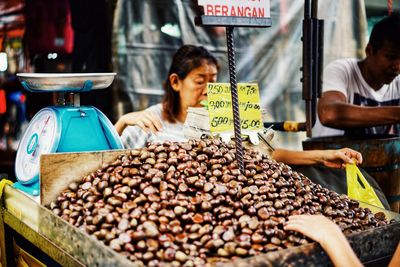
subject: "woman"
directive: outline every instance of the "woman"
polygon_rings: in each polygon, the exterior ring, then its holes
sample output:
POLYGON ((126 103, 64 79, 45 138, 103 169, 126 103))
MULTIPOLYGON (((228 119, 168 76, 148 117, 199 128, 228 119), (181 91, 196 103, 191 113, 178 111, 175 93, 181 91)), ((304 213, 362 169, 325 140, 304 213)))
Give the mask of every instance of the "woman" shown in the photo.
MULTIPOLYGON (((165 84, 165 96, 162 103, 150 107, 144 111, 128 113, 122 116, 115 125, 117 132, 120 134, 125 147, 130 148, 143 147, 148 142, 162 141, 166 140, 175 141, 186 141, 187 139, 183 134, 183 124, 186 118, 188 107, 200 107, 200 101, 207 99, 207 83, 216 82, 218 72, 219 68, 217 60, 209 51, 204 48, 191 45, 184 45, 175 53, 165 84)), ((355 161, 358 163, 362 163, 362 157, 360 153, 348 148, 337 150, 289 151, 291 150, 276 149, 271 156, 276 160, 287 164, 302 165, 322 164, 329 167, 340 168, 346 164, 355 161)))
POLYGON ((206 99, 206 86, 208 82, 215 82, 217 77, 218 65, 216 58, 204 48, 190 45, 184 45, 174 55, 167 79, 164 83, 165 91, 165 96, 162 103, 150 107, 144 111, 128 113, 122 116, 117 122, 115 126, 124 143, 125 147, 143 147, 147 142, 168 140, 175 141, 185 141, 187 140, 182 131, 184 121, 185 121, 188 107, 200 107, 200 101, 206 99))

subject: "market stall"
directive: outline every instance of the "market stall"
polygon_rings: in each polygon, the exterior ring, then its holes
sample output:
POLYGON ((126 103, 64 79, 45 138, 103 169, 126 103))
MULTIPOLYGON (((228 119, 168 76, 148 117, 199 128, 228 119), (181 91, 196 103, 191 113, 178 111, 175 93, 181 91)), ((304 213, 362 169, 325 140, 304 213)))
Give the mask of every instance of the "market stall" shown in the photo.
MULTIPOLYGON (((400 240, 400 214, 362 203, 324 188, 287 166, 242 145, 242 133, 257 143, 262 124, 259 103, 251 103, 259 113, 254 125, 255 132, 242 132, 244 115, 240 110, 240 88, 236 80, 233 32, 235 26, 268 26, 271 21, 262 7, 252 6, 252 18, 218 17, 222 11, 245 12, 246 8, 211 6, 198 23, 206 25, 227 27, 230 84, 225 86, 231 99, 223 101, 233 107, 233 116, 224 123, 232 125, 230 133, 221 138, 202 138, 179 143, 167 141, 132 150, 119 150, 122 146, 112 124, 96 108, 80 106, 78 93, 90 90, 100 83, 99 88, 107 87, 115 74, 109 74, 111 80, 95 82, 95 77, 103 78, 104 74, 61 75, 19 75, 26 89, 34 91, 48 90, 61 92, 60 105, 43 109, 33 119, 22 141, 17 156, 17 186, 2 182, 0 200, 1 265, 13 267, 18 250, 18 263, 30 261, 51 266, 197 266, 202 265, 235 266, 331 266, 330 259, 319 245, 299 233, 284 230, 288 216, 302 214, 323 214, 335 222, 347 236, 358 257, 366 266, 387 264, 400 240), (71 103, 65 104, 64 95, 74 92, 71 103), (74 85, 68 79, 82 78, 74 85), (100 142, 94 142, 96 136, 100 136, 100 142), (229 142, 233 135, 235 141, 229 142)), ((251 85, 245 84, 255 92, 259 93, 251 85)), ((210 1, 198 1, 206 5, 210 1)))
MULTIPOLYGON (((134 262, 129 261, 123 256, 98 240, 93 236, 70 224, 55 214, 49 209, 37 203, 23 193, 7 185, 4 190, 1 203, 2 215, 0 223, 1 231, 5 238, 2 241, 1 246, 3 266, 11 266, 14 255, 12 241, 17 237, 20 246, 28 242, 41 252, 40 258, 47 262, 55 262, 63 266, 136 266, 134 262)), ((388 211, 384 211, 372 206, 366 206, 374 212, 383 211, 389 221, 394 218, 397 222, 364 231, 353 233, 348 236, 350 243, 363 263, 377 266, 383 263, 387 263, 400 240, 398 233, 400 229, 399 214, 388 211)), ((103 165, 117 155, 125 151, 109 152, 75 153, 47 155, 43 156, 43 163, 42 167, 44 179, 53 183, 48 183, 44 192, 49 195, 50 199, 57 195, 51 188, 60 188, 60 183, 69 183, 65 177, 74 177, 80 173, 85 173, 89 170, 103 165)), ((288 264, 296 266, 329 266, 330 260, 317 243, 311 243, 285 249, 281 249, 231 262, 224 262, 224 266, 287 266, 288 264)), ((24 250, 32 253, 32 247, 25 245, 24 250)))

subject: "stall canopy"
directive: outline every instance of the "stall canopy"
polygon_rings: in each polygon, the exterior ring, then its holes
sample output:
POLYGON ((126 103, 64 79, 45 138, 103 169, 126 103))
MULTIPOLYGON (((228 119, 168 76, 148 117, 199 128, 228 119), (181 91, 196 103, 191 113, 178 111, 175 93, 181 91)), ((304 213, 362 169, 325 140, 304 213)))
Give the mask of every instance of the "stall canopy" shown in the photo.
MULTIPOLYGON (((128 111, 141 109, 160 100, 163 93, 162 82, 165 78, 174 51, 182 44, 194 44, 206 46, 219 58, 222 66, 218 81, 228 81, 226 45, 224 28, 202 28, 194 25, 194 17, 199 14, 196 1, 174 0, 160 0, 144 1, 122 0, 117 2, 114 24, 114 38, 113 38, 115 69, 119 74, 115 89, 117 103, 115 113, 119 115, 128 111)), ((262 107, 268 111, 272 120, 295 120, 304 121, 304 106, 301 97, 301 80, 302 45, 301 41, 304 0, 271 0, 271 15, 273 27, 269 28, 236 28, 234 33, 237 56, 238 81, 258 81, 261 92, 262 107)), ((343 57, 362 57, 365 43, 366 21, 364 1, 327 0, 319 2, 319 18, 325 19, 325 47, 324 62, 327 63, 336 58, 343 57)))

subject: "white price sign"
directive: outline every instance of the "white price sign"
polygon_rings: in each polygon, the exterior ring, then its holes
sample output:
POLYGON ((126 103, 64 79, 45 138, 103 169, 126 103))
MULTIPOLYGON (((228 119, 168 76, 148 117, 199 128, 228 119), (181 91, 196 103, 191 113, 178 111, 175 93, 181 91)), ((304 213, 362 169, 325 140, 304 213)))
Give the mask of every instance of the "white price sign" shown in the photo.
POLYGON ((204 15, 209 16, 235 17, 267 18, 271 17, 270 16, 270 0, 228 0, 230 1, 222 0, 198 0, 198 5, 203 6, 204 10, 204 15))

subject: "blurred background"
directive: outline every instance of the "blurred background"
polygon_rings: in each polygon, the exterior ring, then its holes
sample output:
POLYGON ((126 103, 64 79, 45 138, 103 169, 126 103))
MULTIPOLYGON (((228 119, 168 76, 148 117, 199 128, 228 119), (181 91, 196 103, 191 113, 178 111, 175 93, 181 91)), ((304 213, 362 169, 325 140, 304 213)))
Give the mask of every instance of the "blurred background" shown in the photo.
MULTIPOLYGON (((124 113, 145 108, 160 101, 163 95, 162 83, 165 78, 174 52, 183 44, 195 44, 205 46, 219 58, 222 67, 219 77, 220 82, 228 82, 225 29, 216 27, 210 28, 195 27, 193 18, 199 14, 196 0, 28 0, 1 0, 0 5, 0 175, 13 176, 13 163, 20 138, 30 119, 42 108, 55 103, 55 96, 51 93, 30 93, 23 90, 15 75, 19 72, 67 73, 74 72, 117 72, 117 77, 110 88, 81 94, 81 104, 95 106, 105 113, 113 123, 124 113)), ((234 33, 237 58, 238 81, 258 81, 260 88, 261 104, 271 122, 288 120, 305 121, 305 111, 301 85, 302 44, 301 40, 304 0, 271 0, 272 28, 236 28, 234 33)), ((388 13, 388 2, 392 3, 392 11, 400 11, 400 1, 368 0, 349 1, 345 0, 319 0, 318 18, 325 20, 324 47, 324 64, 341 57, 363 57, 369 31, 374 23, 388 13)), ((291 133, 278 133, 276 142, 285 148, 301 149, 301 141, 307 137, 304 132, 291 133)))

